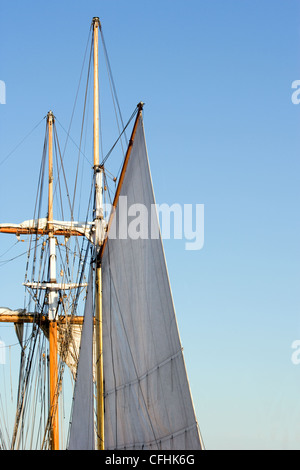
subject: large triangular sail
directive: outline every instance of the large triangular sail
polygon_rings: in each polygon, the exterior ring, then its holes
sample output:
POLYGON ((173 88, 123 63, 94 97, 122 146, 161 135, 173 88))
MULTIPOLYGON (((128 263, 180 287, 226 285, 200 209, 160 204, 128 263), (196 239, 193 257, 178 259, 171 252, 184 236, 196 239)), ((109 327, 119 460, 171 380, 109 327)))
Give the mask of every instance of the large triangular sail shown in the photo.
POLYGON ((139 120, 131 154, 124 179, 114 217, 102 258, 103 292, 103 352, 105 387, 105 449, 202 449, 202 444, 189 387, 169 282, 157 216, 154 210, 155 203, 147 154, 142 117, 141 113, 139 120), (126 215, 136 213, 145 217, 132 219, 126 215), (150 218, 145 220, 146 212, 150 218))

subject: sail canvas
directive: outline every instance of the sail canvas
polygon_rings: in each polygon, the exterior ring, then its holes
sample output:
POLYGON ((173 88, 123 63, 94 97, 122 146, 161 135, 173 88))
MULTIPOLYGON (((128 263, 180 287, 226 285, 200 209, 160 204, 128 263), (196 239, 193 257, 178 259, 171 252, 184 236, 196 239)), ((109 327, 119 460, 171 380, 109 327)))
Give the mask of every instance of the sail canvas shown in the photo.
POLYGON ((130 236, 125 226, 127 215, 120 212, 120 204, 117 205, 111 229, 112 237, 108 236, 102 260, 103 284, 103 337, 105 392, 105 440, 107 449, 200 449, 202 445, 190 392, 169 282, 157 217, 153 217, 153 207, 155 203, 148 161, 143 123, 141 115, 138 125, 130 158, 119 197, 126 197, 127 207, 149 208, 148 237, 145 228, 140 231, 140 236, 130 236))

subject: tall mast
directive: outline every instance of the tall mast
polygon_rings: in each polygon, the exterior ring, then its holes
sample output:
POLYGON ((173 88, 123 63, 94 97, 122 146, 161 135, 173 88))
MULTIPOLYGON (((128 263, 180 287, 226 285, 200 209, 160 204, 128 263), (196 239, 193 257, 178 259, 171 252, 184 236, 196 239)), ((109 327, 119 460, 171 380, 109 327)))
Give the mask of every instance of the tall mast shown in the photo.
POLYGON ((56 316, 57 304, 57 290, 53 287, 56 282, 56 240, 53 233, 53 132, 54 116, 51 110, 47 116, 49 150, 48 148, 49 168, 48 201, 48 219, 49 241, 50 258, 49 259, 49 280, 48 309, 49 331, 49 377, 50 399, 51 439, 51 450, 59 450, 59 429, 58 414, 57 391, 58 372, 57 361, 57 320, 56 316))
POLYGON ((103 169, 100 165, 99 156, 99 80, 98 57, 98 35, 101 25, 98 17, 94 17, 92 22, 93 28, 94 60, 94 170, 95 192, 95 236, 96 258, 95 302, 95 316, 96 350, 96 370, 97 392, 97 450, 104 450, 104 392, 103 361, 102 330, 102 280, 101 265, 100 248, 103 241, 102 226, 103 220, 103 169))

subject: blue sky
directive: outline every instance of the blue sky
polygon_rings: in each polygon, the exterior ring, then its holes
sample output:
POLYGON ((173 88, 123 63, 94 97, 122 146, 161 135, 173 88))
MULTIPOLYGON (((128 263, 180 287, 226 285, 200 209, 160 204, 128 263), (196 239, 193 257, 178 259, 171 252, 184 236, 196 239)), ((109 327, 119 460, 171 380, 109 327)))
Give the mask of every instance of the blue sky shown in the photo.
MULTIPOLYGON (((44 123, 1 165, 3 160, 30 130, 52 109, 63 127, 68 128, 92 16, 100 16, 124 120, 128 119, 137 103, 142 100, 146 103, 144 116, 149 156, 157 203, 205 204, 205 241, 203 249, 197 252, 184 250, 184 241, 170 240, 165 243, 166 257, 195 406, 204 441, 208 449, 271 448, 300 448, 300 366, 293 365, 291 343, 300 338, 299 286, 299 173, 299 127, 300 106, 292 103, 292 81, 300 79, 299 55, 300 7, 298 0, 164 0, 147 2, 110 0, 82 2, 81 1, 48 2, 18 1, 0 2, 0 79, 6 82, 6 104, 0 106, 0 221, 18 222, 31 217, 44 135, 44 123)), ((16 307, 23 303, 22 274, 18 286, 13 285, 18 261, 0 267, 0 305, 16 307)), ((3 235, 0 243, 0 255, 16 241, 3 235)), ((0 339, 8 342, 5 331, 0 333, 0 339)))

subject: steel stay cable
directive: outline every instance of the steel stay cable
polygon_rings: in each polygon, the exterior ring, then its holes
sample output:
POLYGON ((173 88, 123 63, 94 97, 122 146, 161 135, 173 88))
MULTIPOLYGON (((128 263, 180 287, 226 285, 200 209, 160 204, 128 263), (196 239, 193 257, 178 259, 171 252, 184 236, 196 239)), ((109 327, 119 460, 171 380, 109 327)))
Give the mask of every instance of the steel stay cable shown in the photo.
POLYGON ((132 120, 137 113, 138 111, 138 107, 136 107, 134 111, 130 117, 126 125, 123 129, 119 136, 109 151, 106 155, 101 163, 101 167, 102 166, 104 165, 114 149, 121 137, 126 130, 132 120))
POLYGON ((80 139, 79 150, 77 162, 76 178, 75 179, 74 191, 72 207, 72 214, 74 210, 75 196, 76 191, 78 174, 80 157, 83 133, 85 116, 88 92, 88 88, 90 75, 91 66, 92 52, 93 41, 91 42, 90 55, 89 60, 87 77, 85 93, 84 101, 84 105, 82 121, 80 139))
MULTIPOLYGON (((111 85, 112 85, 113 90, 119 113, 120 118, 122 126, 124 129, 124 125, 120 107, 118 98, 114 81, 110 63, 108 54, 106 46, 102 29, 102 27, 100 27, 100 33, 103 46, 104 53, 107 67, 108 69, 108 73, 111 85)), ((126 133, 125 136, 126 138, 126 133)), ((126 140, 127 142, 127 137, 126 140)), ((124 155, 124 150, 123 153, 124 155)))
POLYGON ((33 128, 10 152, 1 160, 0 165, 0 166, 16 151, 22 144, 35 130, 41 123, 45 118, 44 116, 33 128))

